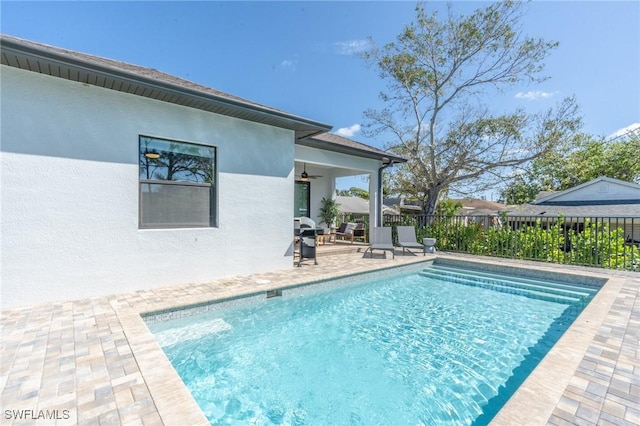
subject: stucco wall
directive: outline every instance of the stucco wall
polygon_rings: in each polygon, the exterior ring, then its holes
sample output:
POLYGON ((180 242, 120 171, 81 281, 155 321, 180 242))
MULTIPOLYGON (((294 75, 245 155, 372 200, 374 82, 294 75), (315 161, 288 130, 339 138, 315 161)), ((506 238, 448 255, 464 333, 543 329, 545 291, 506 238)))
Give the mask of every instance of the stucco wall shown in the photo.
POLYGON ((28 305, 50 301, 130 291, 180 283, 199 282, 218 277, 291 267, 294 143, 293 131, 262 125, 2 66, 1 155, 0 161, 1 243, 0 271, 2 307, 28 305), (217 146, 218 227, 202 229, 138 230, 138 138, 141 134, 217 146))

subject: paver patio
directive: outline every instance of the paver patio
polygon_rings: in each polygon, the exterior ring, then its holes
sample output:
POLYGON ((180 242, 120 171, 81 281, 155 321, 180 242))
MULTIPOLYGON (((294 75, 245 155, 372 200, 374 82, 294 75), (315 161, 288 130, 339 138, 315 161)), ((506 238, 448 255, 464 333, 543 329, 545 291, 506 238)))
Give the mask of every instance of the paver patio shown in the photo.
MULTIPOLYGON (((2 390, 2 411, 0 424, 33 425, 58 424, 141 424, 192 425, 208 423, 143 322, 140 313, 152 312, 291 285, 421 261, 435 256, 396 256, 395 260, 378 255, 364 260, 361 252, 319 257, 319 265, 308 262, 301 267, 270 273, 226 278, 205 283, 190 284, 6 310, 1 311, 2 353, 0 375, 2 390)), ((640 425, 640 274, 444 254, 438 256, 481 261, 504 265, 527 266, 540 270, 563 271, 610 278, 604 287, 493 421, 497 425, 527 424, 574 425, 640 425)))

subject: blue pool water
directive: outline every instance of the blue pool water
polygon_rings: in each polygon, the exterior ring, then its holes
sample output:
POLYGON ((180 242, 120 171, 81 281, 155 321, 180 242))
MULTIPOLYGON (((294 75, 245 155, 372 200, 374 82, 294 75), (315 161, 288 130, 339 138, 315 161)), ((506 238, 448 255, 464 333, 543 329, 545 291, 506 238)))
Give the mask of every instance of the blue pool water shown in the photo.
POLYGON ((382 275, 346 285, 285 291, 282 297, 252 298, 250 302, 228 306, 221 304, 208 312, 172 320, 149 323, 149 327, 211 424, 324 424, 349 425, 396 424, 454 425, 487 424, 592 298, 596 289, 542 282, 433 265, 419 270, 392 275, 382 275))

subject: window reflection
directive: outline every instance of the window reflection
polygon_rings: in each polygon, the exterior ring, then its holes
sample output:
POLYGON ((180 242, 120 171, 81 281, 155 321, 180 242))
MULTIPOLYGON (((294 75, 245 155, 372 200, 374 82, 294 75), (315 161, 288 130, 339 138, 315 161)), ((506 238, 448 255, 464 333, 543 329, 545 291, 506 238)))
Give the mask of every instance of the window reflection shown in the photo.
POLYGON ((214 170, 215 148, 211 147, 172 141, 140 136, 140 178, 150 180, 161 180, 206 183, 213 183, 214 170))
POLYGON ((142 136, 139 137, 140 212, 140 228, 208 227, 216 225, 215 187, 214 183, 216 154, 216 148, 212 147, 142 136))

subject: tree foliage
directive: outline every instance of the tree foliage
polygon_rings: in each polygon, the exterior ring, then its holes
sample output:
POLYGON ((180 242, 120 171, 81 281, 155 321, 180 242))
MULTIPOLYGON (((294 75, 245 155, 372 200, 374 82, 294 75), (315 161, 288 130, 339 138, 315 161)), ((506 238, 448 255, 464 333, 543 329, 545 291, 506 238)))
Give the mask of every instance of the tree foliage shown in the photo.
POLYGON ((524 175, 516 175, 511 181, 507 187, 500 191, 500 195, 501 201, 508 205, 520 205, 534 200, 541 190, 540 185, 524 175))
POLYGON ((640 182, 640 137, 631 135, 623 140, 608 141, 603 138, 597 138, 587 135, 582 135, 575 139, 575 145, 570 152, 559 153, 553 152, 536 160, 532 163, 531 174, 538 177, 541 188, 549 190, 564 190, 601 176, 605 176, 631 182, 640 182))
POLYGON ((369 199, 369 192, 364 189, 357 187, 352 187, 347 190, 336 190, 336 194, 340 196, 356 197, 361 198, 367 200, 369 199))
POLYGON ((546 152, 578 127, 575 100, 566 98, 556 109, 534 116, 520 110, 500 115, 492 114, 482 102, 482 95, 518 84, 543 81, 545 77, 540 75, 545 57, 558 44, 523 36, 518 28, 523 6, 521 2, 505 1, 492 4, 467 16, 455 15, 449 4, 446 19, 439 19, 437 12, 428 15, 423 4, 417 4, 415 21, 405 27, 394 42, 378 47, 372 42, 372 48, 363 55, 366 61, 378 71, 388 88, 380 96, 386 105, 383 109, 364 111, 368 121, 365 131, 368 136, 384 135, 389 137, 388 147, 395 153, 408 159, 407 164, 393 168, 394 192, 419 200, 426 214, 434 213, 439 196, 444 191, 459 189, 461 184, 471 187, 482 183, 483 178, 501 179, 512 167, 531 161, 546 152))
POLYGON ((621 138, 613 140, 583 134, 579 134, 567 143, 559 146, 533 161, 524 168, 524 172, 514 177, 507 187, 501 191, 501 197, 509 204, 521 204, 534 200, 539 191, 561 191, 600 177, 605 176, 630 182, 640 183, 640 134, 636 132, 631 132, 621 138))
POLYGON ((445 199, 440 201, 437 205, 436 210, 436 215, 449 217, 457 215, 462 207, 463 207, 463 203, 459 201, 455 201, 450 199, 445 199))
POLYGON ((585 220, 583 231, 578 232, 566 223, 561 215, 556 218, 539 218, 535 222, 515 227, 509 225, 505 216, 490 226, 483 220, 478 221, 468 218, 439 216, 425 226, 421 226, 409 216, 403 217, 400 221, 393 223, 386 222, 385 226, 411 225, 415 226, 418 239, 429 237, 435 238, 438 250, 509 258, 534 260, 560 264, 587 265, 620 270, 640 271, 640 249, 634 245, 626 244, 624 230, 613 222, 585 220))

